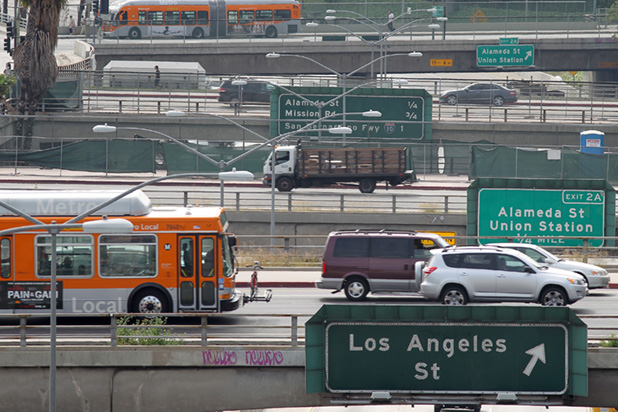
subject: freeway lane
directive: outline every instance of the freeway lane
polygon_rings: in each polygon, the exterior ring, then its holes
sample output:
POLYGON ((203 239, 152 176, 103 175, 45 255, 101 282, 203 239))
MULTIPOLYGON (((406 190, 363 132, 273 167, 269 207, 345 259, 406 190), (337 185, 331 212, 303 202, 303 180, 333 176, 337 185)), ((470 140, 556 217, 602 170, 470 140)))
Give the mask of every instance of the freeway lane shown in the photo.
MULTIPOLYGON (((298 335, 302 342, 304 336, 304 323, 324 304, 349 305, 436 305, 436 303, 428 302, 418 295, 402 296, 372 295, 363 303, 348 302, 343 293, 333 294, 327 291, 310 288, 275 288, 270 303, 259 302, 247 304, 235 312, 208 316, 208 338, 211 343, 224 343, 231 344, 244 342, 289 344, 291 333, 290 327, 292 320, 290 313, 297 316, 299 328, 298 335)), ((618 289, 595 290, 586 298, 570 306, 584 321, 589 327, 588 337, 597 344, 599 339, 614 334, 618 334, 618 289)), ((68 317, 60 315, 58 323, 58 334, 59 344, 110 344, 109 316, 93 316, 68 317)), ((198 316, 182 315, 168 317, 168 328, 171 334, 187 343, 199 344, 200 333, 198 316)), ((37 316, 28 320, 28 345, 44 345, 48 342, 49 332, 47 317, 37 316)), ((16 343, 18 332, 16 319, 7 315, 0 317, 0 346, 16 343)))

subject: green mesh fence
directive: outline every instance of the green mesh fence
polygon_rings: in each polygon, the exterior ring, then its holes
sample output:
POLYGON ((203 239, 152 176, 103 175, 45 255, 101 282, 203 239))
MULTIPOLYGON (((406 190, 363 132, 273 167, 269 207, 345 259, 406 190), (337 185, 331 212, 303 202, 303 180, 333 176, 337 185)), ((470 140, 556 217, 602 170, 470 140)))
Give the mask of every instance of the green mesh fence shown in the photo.
POLYGON ((618 156, 614 154, 595 154, 583 153, 573 149, 566 148, 547 150, 525 149, 500 146, 483 146, 472 146, 469 176, 471 180, 482 177, 501 178, 543 178, 566 179, 606 179, 613 183, 618 182, 618 156))
POLYGON ((155 163, 156 142, 145 140, 134 141, 122 140, 94 141, 90 140, 65 144, 49 149, 33 152, 15 153, 5 152, 0 155, 2 161, 16 161, 48 168, 96 172, 125 173, 148 172, 154 173, 155 163))
POLYGON ((229 147, 198 145, 187 143, 186 144, 215 161, 216 165, 178 145, 171 143, 163 143, 163 152, 165 156, 166 167, 169 174, 185 173, 192 172, 219 172, 218 162, 222 160, 229 162, 235 161, 225 168, 226 172, 233 169, 249 171, 257 175, 263 174, 263 165, 271 150, 270 147, 266 147, 258 149, 238 159, 242 155, 251 149, 253 146, 239 147, 229 147))

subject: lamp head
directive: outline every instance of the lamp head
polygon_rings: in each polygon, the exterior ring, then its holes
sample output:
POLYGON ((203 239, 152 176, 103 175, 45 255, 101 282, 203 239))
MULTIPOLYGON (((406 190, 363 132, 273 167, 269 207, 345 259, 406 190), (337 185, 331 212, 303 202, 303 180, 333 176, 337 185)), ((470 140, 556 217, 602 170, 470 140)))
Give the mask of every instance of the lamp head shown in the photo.
POLYGON ((101 125, 97 125, 93 127, 93 132, 98 133, 111 133, 116 132, 117 129, 116 126, 111 126, 106 123, 107 124, 101 125))
POLYGON ((333 21, 337 19, 337 17, 336 16, 328 15, 323 18, 327 21, 333 21))
POLYGON ((342 126, 338 126, 340 127, 336 127, 330 128, 328 129, 329 133, 334 134, 348 134, 352 133, 352 129, 350 127, 342 126))
POLYGON ((374 118, 378 118, 382 116, 382 114, 380 111, 376 111, 371 109, 368 111, 366 111, 362 113, 362 116, 365 117, 374 118))
POLYGON ((243 86, 247 84, 247 81, 242 79, 236 79, 231 82, 232 85, 239 86, 243 86))
POLYGON ((338 11, 333 9, 329 9, 325 11, 327 12, 325 13, 330 14, 334 14, 338 11))
POLYGON ((186 113, 180 110, 170 110, 165 113, 165 115, 168 117, 181 117, 186 116, 186 113))
POLYGON ((270 58, 272 59, 279 58, 281 54, 272 52, 267 54, 266 53, 266 58, 270 58))
POLYGON ((433 23, 434 24, 429 24, 427 27, 430 29, 439 29, 441 26, 439 24, 433 23))
POLYGON ((315 22, 308 22, 307 24, 306 22, 306 27, 314 28, 319 26, 319 24, 315 22))
POLYGON ((422 52, 415 51, 413 52, 408 53, 408 56, 411 57, 421 57, 423 56, 422 52))

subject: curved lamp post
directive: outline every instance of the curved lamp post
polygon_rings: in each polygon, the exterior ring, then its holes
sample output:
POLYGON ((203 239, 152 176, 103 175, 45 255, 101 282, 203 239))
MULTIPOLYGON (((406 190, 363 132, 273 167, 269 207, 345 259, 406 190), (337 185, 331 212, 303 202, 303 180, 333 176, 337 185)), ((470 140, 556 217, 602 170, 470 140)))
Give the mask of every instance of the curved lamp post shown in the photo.
POLYGON ((247 171, 236 171, 235 167, 232 171, 226 172, 225 173, 224 168, 231 163, 239 158, 240 156, 229 162, 222 161, 217 161, 173 137, 159 131, 145 128, 129 127, 118 127, 106 124, 102 125, 97 125, 93 127, 93 132, 98 133, 113 133, 119 130, 137 130, 144 131, 159 135, 171 141, 214 165, 219 166, 220 170, 219 174, 210 174, 210 176, 217 175, 220 181, 220 206, 224 207, 224 181, 229 180, 237 180, 250 181, 254 180, 254 175, 247 171))
POLYGON ((81 229, 86 233, 130 233, 133 229, 133 224, 128 220, 121 218, 108 219, 104 217, 100 220, 91 221, 82 223, 75 223, 71 220, 61 224, 52 223, 46 224, 26 213, 0 200, 0 206, 1 206, 34 224, 23 226, 0 231, 0 236, 4 236, 17 233, 46 230, 49 233, 51 241, 50 294, 50 353, 49 376, 49 412, 55 412, 57 403, 56 398, 57 392, 56 388, 57 350, 56 346, 57 340, 57 267, 56 263, 57 257, 57 236, 62 230, 71 229, 81 229))
POLYGON ((378 61, 392 57, 398 56, 419 57, 423 54, 419 52, 401 53, 396 53, 394 54, 381 56, 375 59, 373 59, 369 62, 348 73, 340 73, 318 61, 303 55, 291 54, 283 54, 272 52, 267 54, 266 53, 266 58, 273 59, 277 59, 283 57, 293 57, 305 59, 315 64, 336 75, 342 81, 343 95, 343 118, 344 126, 346 123, 346 79, 367 67, 378 61))

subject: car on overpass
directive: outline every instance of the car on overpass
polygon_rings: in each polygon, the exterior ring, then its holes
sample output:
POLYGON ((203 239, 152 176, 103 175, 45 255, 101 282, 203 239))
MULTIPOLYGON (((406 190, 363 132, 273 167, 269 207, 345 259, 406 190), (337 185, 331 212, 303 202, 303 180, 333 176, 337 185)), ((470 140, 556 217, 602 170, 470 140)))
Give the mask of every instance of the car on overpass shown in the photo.
POLYGON ((504 87, 495 83, 473 83, 461 89, 446 91, 440 95, 439 102, 451 105, 464 104, 484 104, 498 106, 502 106, 505 104, 517 102, 517 91, 504 87))
POLYGON ((241 79, 244 81, 237 81, 238 79, 230 79, 220 83, 218 100, 219 102, 228 104, 232 107, 237 107, 246 104, 270 104, 270 99, 271 91, 276 87, 268 81, 263 80, 241 79))
POLYGON ((584 298, 588 291, 584 277, 573 272, 540 265, 533 259, 517 250, 490 246, 474 246, 472 247, 456 247, 432 251, 432 256, 422 270, 423 278, 420 287, 421 294, 428 300, 439 301, 446 305, 464 305, 470 302, 516 302, 539 303, 545 306, 565 306, 584 298))

